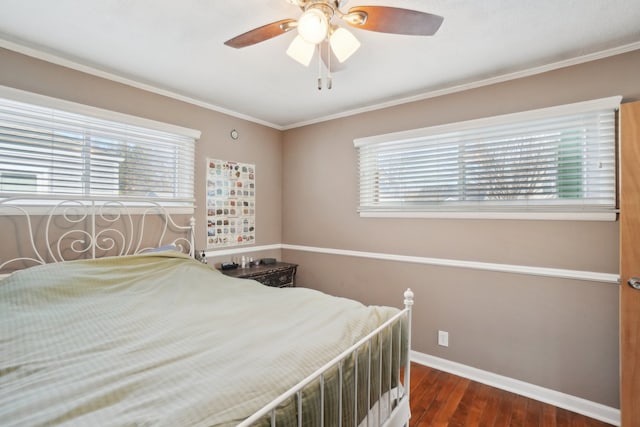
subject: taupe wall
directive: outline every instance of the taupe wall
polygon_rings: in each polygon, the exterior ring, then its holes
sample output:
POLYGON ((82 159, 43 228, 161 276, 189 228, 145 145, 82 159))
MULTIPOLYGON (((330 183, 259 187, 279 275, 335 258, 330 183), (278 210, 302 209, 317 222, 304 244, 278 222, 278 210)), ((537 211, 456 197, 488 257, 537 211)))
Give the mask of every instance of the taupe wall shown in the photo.
MULTIPOLYGON (((354 138, 617 95, 629 100, 640 98, 640 51, 525 78, 286 131, 284 136, 283 167, 283 244, 473 261, 618 273, 618 224, 614 222, 396 219, 360 218, 357 213, 358 183, 354 138)), ((371 303, 400 305, 404 287, 412 287, 416 296, 413 342, 414 350, 465 364, 615 407, 619 406, 618 379, 618 285, 442 267, 286 250, 283 258, 300 264, 298 284, 371 303), (447 348, 437 346, 437 329, 449 331, 451 345, 447 348)))
POLYGON ((256 164, 256 174, 258 190, 256 197, 256 245, 279 244, 281 237, 281 187, 282 132, 273 129, 173 99, 69 69, 0 48, 0 85, 7 86, 57 98, 200 130, 203 134, 196 144, 196 181, 195 185, 196 201, 197 248, 204 248, 206 235, 205 180, 206 157, 210 157, 256 164), (240 132, 239 140, 233 141, 228 134, 234 128, 240 132))
MULTIPOLYGON (((357 214, 357 177, 354 138, 619 94, 629 99, 640 98, 640 52, 636 52, 533 77, 282 132, 196 106, 0 49, 0 84, 81 103, 197 129, 203 132, 196 149, 198 248, 204 245, 205 226, 204 191, 205 158, 209 156, 257 164, 257 246, 283 243, 306 246, 617 273, 618 223, 464 220, 420 220, 360 219, 357 214), (233 128, 240 130, 240 140, 232 143, 228 132, 233 128)), ((300 264, 297 283, 370 303, 399 305, 404 287, 411 286, 416 293, 414 349, 612 406, 618 406, 618 289, 616 285, 439 267, 285 250, 281 258, 300 264), (450 348, 436 346, 436 332, 439 328, 450 332, 450 348)), ((278 256, 280 251, 267 251, 268 256, 278 256)))

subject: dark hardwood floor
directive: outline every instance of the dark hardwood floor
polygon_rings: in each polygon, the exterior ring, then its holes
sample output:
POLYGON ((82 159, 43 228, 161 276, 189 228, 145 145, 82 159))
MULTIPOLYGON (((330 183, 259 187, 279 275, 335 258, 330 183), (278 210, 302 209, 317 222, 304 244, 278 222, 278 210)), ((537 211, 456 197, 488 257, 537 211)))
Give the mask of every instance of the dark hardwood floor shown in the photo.
POLYGON ((559 426, 599 427, 610 426, 608 424, 559 408, 518 395, 424 366, 412 363, 411 370, 411 418, 409 427, 466 426, 484 426, 489 427, 512 426, 561 427, 559 426))

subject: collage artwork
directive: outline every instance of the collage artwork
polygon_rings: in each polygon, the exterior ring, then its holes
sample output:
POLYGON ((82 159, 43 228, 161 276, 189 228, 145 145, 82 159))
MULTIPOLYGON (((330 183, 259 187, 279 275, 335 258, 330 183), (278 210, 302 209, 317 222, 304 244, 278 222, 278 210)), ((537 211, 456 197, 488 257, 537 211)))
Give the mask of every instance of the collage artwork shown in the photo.
POLYGON ((207 248, 214 248, 255 243, 255 165, 230 161, 211 159, 207 159, 207 248))

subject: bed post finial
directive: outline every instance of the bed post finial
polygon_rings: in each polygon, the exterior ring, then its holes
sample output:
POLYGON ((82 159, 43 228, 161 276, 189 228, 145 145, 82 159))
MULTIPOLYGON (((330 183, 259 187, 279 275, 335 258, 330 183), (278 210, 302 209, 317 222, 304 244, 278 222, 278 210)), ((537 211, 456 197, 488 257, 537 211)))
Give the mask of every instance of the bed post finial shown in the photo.
POLYGON ((196 258, 195 241, 195 228, 196 222, 195 217, 191 216, 189 220, 190 233, 189 240, 190 243, 189 254, 192 258, 196 258))
POLYGON ((405 306, 409 307, 413 305, 414 304, 413 297, 414 299, 414 294, 411 289, 412 288, 407 288, 407 289, 404 293, 404 302, 405 306))

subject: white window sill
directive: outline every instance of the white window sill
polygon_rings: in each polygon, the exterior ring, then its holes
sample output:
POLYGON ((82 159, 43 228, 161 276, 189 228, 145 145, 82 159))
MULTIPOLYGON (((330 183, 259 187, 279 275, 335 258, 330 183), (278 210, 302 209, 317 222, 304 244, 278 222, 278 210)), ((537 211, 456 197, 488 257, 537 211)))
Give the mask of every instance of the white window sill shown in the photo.
POLYGON ((0 200, 0 216, 7 215, 59 215, 72 214, 77 211, 87 214, 92 211, 105 213, 119 211, 134 215, 156 212, 161 212, 165 214, 178 215, 183 214, 194 215, 195 207, 187 203, 181 202, 162 201, 147 199, 135 199, 131 198, 119 200, 115 198, 103 197, 74 197, 70 196, 52 197, 15 196, 0 200))
POLYGON ((364 218, 411 218, 434 219, 487 219, 510 220, 550 220, 573 221, 617 221, 617 212, 460 212, 416 211, 414 212, 360 212, 359 215, 364 218))

